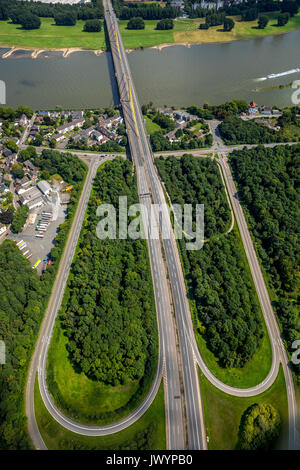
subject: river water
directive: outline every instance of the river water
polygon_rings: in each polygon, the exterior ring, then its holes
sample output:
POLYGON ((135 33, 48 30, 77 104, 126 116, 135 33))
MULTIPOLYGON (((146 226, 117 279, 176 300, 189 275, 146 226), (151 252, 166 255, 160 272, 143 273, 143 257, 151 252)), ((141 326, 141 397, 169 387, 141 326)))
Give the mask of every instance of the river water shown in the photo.
MULTIPOLYGON (((151 101, 156 105, 168 105, 185 106, 193 104, 199 105, 205 102, 215 104, 236 98, 249 100, 253 99, 259 104, 283 106, 291 105, 291 88, 277 89, 255 92, 254 89, 292 82, 300 79, 300 72, 262 81, 256 80, 272 73, 285 72, 300 66, 300 29, 286 34, 230 43, 194 45, 190 47, 174 46, 158 50, 153 48, 129 52, 129 60, 141 104, 151 101)), ((7 92, 7 105, 14 106, 26 104, 34 108, 54 108, 57 104, 66 107, 81 107, 110 106, 116 101, 117 97, 110 54, 106 53, 97 56, 92 52, 76 52, 65 58, 58 52, 44 52, 36 59, 32 59, 27 51, 19 51, 8 58, 0 60, 0 78, 6 82, 7 92)))

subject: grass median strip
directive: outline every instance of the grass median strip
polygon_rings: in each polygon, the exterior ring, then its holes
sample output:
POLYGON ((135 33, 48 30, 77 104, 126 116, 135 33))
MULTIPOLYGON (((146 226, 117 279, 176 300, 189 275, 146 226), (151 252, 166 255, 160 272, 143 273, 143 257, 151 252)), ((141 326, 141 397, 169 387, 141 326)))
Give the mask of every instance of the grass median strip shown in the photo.
POLYGON ((35 388, 35 411, 37 423, 44 442, 49 450, 166 450, 166 444, 164 397, 163 385, 160 386, 156 397, 150 407, 140 419, 130 426, 122 431, 112 434, 106 436, 92 437, 76 434, 60 426, 51 416, 48 412, 42 400, 36 379, 35 388))
POLYGON ((98 170, 68 281, 60 313, 50 347, 47 370, 47 379, 50 391, 60 409, 69 416, 82 423, 103 425, 117 421, 130 413, 138 406, 148 393, 154 379, 157 365, 158 343, 157 325, 151 274, 146 242, 142 240, 100 239, 96 236, 96 229, 99 219, 96 214, 101 203, 111 203, 114 208, 118 207, 120 195, 127 196, 129 205, 138 201, 136 178, 132 170, 132 164, 127 160, 118 158, 113 161, 108 161, 98 170))
POLYGON ((284 376, 283 371, 281 366, 276 380, 272 386, 265 392, 256 396, 243 398, 228 395, 215 388, 204 376, 200 371, 199 371, 203 406, 205 417, 206 430, 208 438, 208 446, 209 450, 234 450, 238 442, 238 433, 241 417, 244 411, 253 404, 263 404, 270 403, 279 411, 282 422, 281 434, 276 444, 276 449, 288 449, 288 406, 284 376))

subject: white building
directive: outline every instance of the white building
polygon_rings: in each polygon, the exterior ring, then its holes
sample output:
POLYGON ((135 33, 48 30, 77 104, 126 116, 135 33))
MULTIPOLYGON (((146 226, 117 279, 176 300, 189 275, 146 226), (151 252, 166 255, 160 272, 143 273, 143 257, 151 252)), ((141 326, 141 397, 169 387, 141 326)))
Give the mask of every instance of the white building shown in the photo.
POLYGON ((37 186, 41 192, 45 195, 47 195, 51 192, 51 188, 50 184, 46 181, 43 180, 38 183, 37 186))

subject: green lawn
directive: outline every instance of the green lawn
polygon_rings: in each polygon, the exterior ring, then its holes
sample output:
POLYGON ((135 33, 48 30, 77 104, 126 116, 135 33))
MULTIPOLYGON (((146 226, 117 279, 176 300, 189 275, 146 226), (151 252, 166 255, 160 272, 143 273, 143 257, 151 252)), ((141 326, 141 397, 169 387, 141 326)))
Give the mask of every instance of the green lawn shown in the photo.
POLYGON ((30 30, 28 31, 21 29, 20 25, 11 24, 6 21, 0 21, 0 46, 13 46, 34 49, 55 49, 72 48, 93 49, 97 50, 102 49, 106 49, 105 37, 103 27, 101 32, 93 33, 83 32, 83 26, 85 22, 81 20, 77 22, 75 26, 56 26, 54 22, 53 18, 41 18, 41 28, 36 30, 30 30))
POLYGON ((234 450, 237 444, 238 431, 242 414, 249 406, 255 403, 271 403, 280 413, 283 425, 280 437, 275 447, 279 449, 287 449, 288 443, 288 408, 285 381, 282 368, 281 367, 278 376, 275 382, 269 390, 255 397, 243 398, 230 396, 217 389, 208 382, 200 371, 201 390, 205 419, 206 429, 209 440, 208 446, 210 450, 234 450))
MULTIPOLYGON (((73 367, 68 357, 68 353, 66 349, 67 337, 64 335, 59 322, 57 322, 51 343, 48 358, 48 374, 55 380, 54 396, 59 405, 64 411, 75 419, 88 423, 94 422, 102 424, 110 421, 108 413, 113 412, 125 406, 133 395, 138 390, 139 386, 138 382, 132 382, 123 386, 108 386, 96 381, 91 380, 82 372, 76 372, 73 367), (92 416, 103 415, 102 419, 91 419, 92 416)), ((52 380, 49 380, 49 387, 51 392, 53 387, 51 384, 52 380)), ((115 420, 122 416, 121 412, 112 420, 115 420)))
POLYGON ((111 435, 100 437, 93 437, 81 436, 65 429, 58 424, 49 414, 42 401, 36 380, 35 387, 35 411, 37 423, 45 444, 49 450, 70 450, 72 449, 101 450, 125 449, 166 450, 165 414, 163 385, 160 386, 157 396, 148 410, 139 420, 129 427, 122 431, 111 435))
POLYGON ((161 127, 157 124, 152 121, 148 116, 144 116, 144 118, 146 121, 146 129, 148 134, 151 135, 156 132, 161 130, 161 127))

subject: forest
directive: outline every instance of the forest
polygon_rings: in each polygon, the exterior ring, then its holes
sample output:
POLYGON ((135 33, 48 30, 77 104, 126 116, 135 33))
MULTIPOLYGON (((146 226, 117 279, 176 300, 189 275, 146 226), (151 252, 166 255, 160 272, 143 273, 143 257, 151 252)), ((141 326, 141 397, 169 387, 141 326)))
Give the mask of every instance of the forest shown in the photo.
POLYGON ((51 252, 53 264, 47 267, 43 275, 39 278, 36 271, 32 269, 29 262, 11 240, 4 241, 0 248, 0 339, 4 341, 6 346, 6 365, 0 365, 0 449, 27 449, 31 447, 28 435, 24 405, 24 396, 27 371, 40 325, 57 271, 59 262, 77 204, 86 172, 86 165, 73 155, 49 150, 44 150, 40 156, 36 156, 31 158, 40 171, 44 171, 50 174, 59 174, 64 175, 65 181, 74 185, 71 197, 66 221, 61 225, 55 240, 55 245, 51 252))
POLYGON ((88 4, 77 3, 79 4, 46 3, 41 1, 30 1, 8 0, 0 0, 0 20, 6 20, 11 19, 13 23, 21 24, 24 16, 33 15, 41 18, 44 17, 59 17, 64 16, 66 19, 70 16, 75 16, 75 20, 80 19, 84 20, 98 18, 103 18, 103 9, 102 0, 93 0, 88 4))
POLYGON ((279 131, 272 130, 260 123, 253 120, 245 121, 237 116, 228 116, 218 127, 221 135, 226 145, 237 144, 248 144, 271 143, 297 141, 299 141, 300 131, 300 119, 295 117, 294 121, 291 119, 288 123, 287 116, 292 112, 285 110, 282 117, 278 118, 278 123, 281 127, 279 131))
POLYGON ((128 196, 128 205, 138 202, 136 179, 132 171, 132 165, 128 160, 116 159, 100 167, 94 182, 93 192, 89 203, 85 226, 81 234, 76 257, 73 264, 68 285, 68 299, 61 313, 62 325, 69 340, 67 347, 73 364, 90 378, 111 385, 125 384, 132 380, 151 380, 155 371, 157 352, 157 328, 151 275, 146 242, 142 240, 98 239, 96 235, 96 229, 99 219, 95 214, 100 203, 111 203, 117 208, 120 195, 128 196))
MULTIPOLYGON (((247 215, 249 227, 255 239, 257 251, 264 268, 268 275, 268 282, 277 297, 273 304, 280 320, 283 329, 283 333, 290 352, 293 341, 300 339, 300 328, 299 305, 297 301, 299 293, 299 239, 300 215, 299 211, 300 201, 299 189, 300 159, 300 145, 293 146, 277 146, 273 148, 266 148, 262 146, 252 149, 236 150, 230 155, 230 160, 240 197, 247 215)), ((300 366, 294 365, 294 369, 300 380, 300 366)))
POLYGON ((185 240, 179 240, 179 245, 189 296, 195 307, 194 311, 195 315, 194 322, 197 332, 203 336, 209 349, 213 352, 221 367, 230 368, 243 366, 249 361, 260 346, 263 338, 262 317, 238 233, 235 228, 230 233, 225 234, 229 227, 230 214, 218 169, 217 164, 209 159, 196 158, 186 154, 181 158, 168 157, 167 159, 161 158, 155 160, 160 174, 165 183, 169 195, 173 203, 203 203, 205 207, 204 216, 204 234, 206 242, 201 250, 190 251, 185 249, 185 240))

